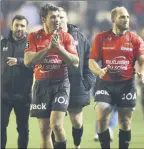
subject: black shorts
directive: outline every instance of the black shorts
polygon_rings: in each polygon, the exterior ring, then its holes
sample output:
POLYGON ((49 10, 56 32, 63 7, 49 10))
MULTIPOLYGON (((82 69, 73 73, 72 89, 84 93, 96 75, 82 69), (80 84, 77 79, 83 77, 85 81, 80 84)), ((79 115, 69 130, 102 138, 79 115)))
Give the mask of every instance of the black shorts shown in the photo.
POLYGON ((65 79, 61 80, 45 80, 35 81, 32 88, 32 102, 30 108, 30 115, 31 117, 44 118, 50 118, 50 115, 51 111, 57 111, 66 112, 69 104, 69 100, 70 84, 68 79, 65 79))
POLYGON ((103 81, 105 80, 98 79, 96 83, 95 91, 94 95, 96 103, 97 102, 104 102, 108 103, 112 105, 117 105, 117 107, 135 107, 136 105, 136 100, 137 96, 135 84, 134 80, 129 80, 117 82, 103 81))

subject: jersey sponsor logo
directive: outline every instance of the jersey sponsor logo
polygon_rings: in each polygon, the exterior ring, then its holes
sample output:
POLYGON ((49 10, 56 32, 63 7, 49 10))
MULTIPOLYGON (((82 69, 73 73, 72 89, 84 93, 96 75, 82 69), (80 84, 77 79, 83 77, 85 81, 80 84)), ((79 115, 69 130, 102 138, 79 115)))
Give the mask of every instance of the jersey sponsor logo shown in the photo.
POLYGON ((27 41, 26 44, 25 49, 28 49, 30 46, 30 41, 27 41))
POLYGON ((3 47, 3 51, 8 51, 8 47, 3 47))
POLYGON ((46 110, 46 103, 43 103, 39 104, 31 104, 30 106, 30 110, 36 109, 41 110, 46 110))
POLYGON ((47 55, 49 56, 45 57, 43 61, 38 65, 38 69, 40 70, 40 73, 45 73, 53 70, 57 70, 61 68, 60 67, 62 64, 62 60, 57 56, 59 55, 47 55))
POLYGON ((136 92, 133 94, 132 93, 124 94, 122 96, 122 100, 136 100, 137 95, 136 92))
POLYGON ((129 47, 126 47, 122 46, 121 49, 123 51, 133 51, 133 48, 129 47))
POLYGON ((115 59, 110 60, 106 60, 106 65, 110 65, 110 69, 109 72, 112 73, 117 73, 121 71, 122 70, 128 70, 128 65, 130 64, 129 60, 125 57, 124 56, 120 56, 118 57, 113 58, 115 59))
POLYGON ((99 90, 95 92, 95 96, 98 95, 108 95, 109 97, 109 93, 105 90, 99 90))
POLYGON ((54 103, 55 103, 59 102, 57 103, 62 104, 68 105, 68 100, 66 99, 62 96, 58 97, 56 97, 54 103))

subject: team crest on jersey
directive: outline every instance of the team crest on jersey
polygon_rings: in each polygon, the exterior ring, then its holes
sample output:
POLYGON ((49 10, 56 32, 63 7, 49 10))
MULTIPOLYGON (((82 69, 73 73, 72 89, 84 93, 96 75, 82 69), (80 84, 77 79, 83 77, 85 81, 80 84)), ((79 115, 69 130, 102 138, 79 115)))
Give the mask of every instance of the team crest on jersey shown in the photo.
POLYGON ((112 37, 107 37, 107 40, 110 41, 112 40, 112 37))
POLYGON ((28 49, 30 46, 30 41, 27 41, 26 44, 25 49, 28 49))

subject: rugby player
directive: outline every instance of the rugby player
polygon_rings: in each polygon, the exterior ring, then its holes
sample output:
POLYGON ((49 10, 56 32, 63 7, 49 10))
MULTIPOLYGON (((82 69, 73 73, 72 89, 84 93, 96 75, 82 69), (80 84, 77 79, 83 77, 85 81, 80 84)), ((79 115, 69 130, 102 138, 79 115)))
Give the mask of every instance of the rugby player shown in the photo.
POLYGON ((79 58, 79 65, 78 69, 76 69, 72 66, 69 66, 68 68, 70 84, 71 84, 70 91, 70 100, 68 110, 70 117, 70 118, 72 125, 72 132, 73 140, 75 148, 80 148, 80 145, 83 133, 83 107, 84 107, 90 104, 90 90, 94 82, 95 78, 95 77, 90 71, 88 62, 90 50, 90 45, 88 40, 79 30, 75 25, 69 24, 68 23, 68 17, 66 12, 63 8, 59 8, 61 22, 61 26, 63 29, 65 31, 71 34, 73 37, 75 41, 77 51, 79 58))
POLYGON ((137 35, 129 31, 129 23, 130 17, 128 12, 125 7, 115 7, 111 12, 111 17, 113 25, 112 29, 107 31, 102 32, 96 35, 92 47, 90 54, 89 65, 91 70, 97 75, 101 78, 97 84, 97 89, 95 98, 96 104, 96 117, 98 124, 98 134, 102 149, 106 148, 110 149, 110 136, 108 128, 109 121, 109 117, 112 110, 113 105, 116 105, 118 108, 119 134, 119 148, 121 149, 123 148, 128 149, 131 139, 131 123, 133 112, 135 108, 136 104, 136 90, 134 76, 134 66, 136 59, 141 67, 141 72, 140 73, 142 77, 142 82, 144 79, 144 41, 137 35), (97 61, 102 61, 102 67, 100 68, 97 61))
POLYGON ((30 113, 32 117, 37 117, 39 124, 40 131, 41 135, 41 139, 40 148, 54 148, 51 140, 51 128, 54 133, 56 142, 55 143, 55 148, 61 148, 66 149, 66 138, 64 128, 63 126, 64 122, 65 113, 67 110, 69 102, 69 94, 70 86, 68 76, 68 72, 67 65, 71 65, 76 68, 78 67, 79 61, 74 41, 71 35, 61 30, 60 29, 60 17, 58 7, 50 4, 47 4, 41 8, 40 12, 40 16, 42 20, 43 24, 43 29, 39 30, 28 35, 27 46, 25 50, 24 61, 27 66, 31 65, 35 65, 34 71, 34 75, 35 81, 33 87, 32 95, 33 99, 32 100, 31 109, 30 113))

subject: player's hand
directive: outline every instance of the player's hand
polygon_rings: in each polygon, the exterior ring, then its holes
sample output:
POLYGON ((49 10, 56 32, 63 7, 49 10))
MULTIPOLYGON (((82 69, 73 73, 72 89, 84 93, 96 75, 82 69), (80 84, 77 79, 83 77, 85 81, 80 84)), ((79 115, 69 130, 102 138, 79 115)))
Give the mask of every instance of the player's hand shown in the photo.
POLYGON ((109 64, 107 67, 100 69, 98 74, 100 78, 101 78, 106 75, 106 74, 110 68, 109 64))
POLYGON ((11 66, 17 65, 17 58, 11 57, 7 57, 8 60, 7 63, 10 67, 11 66))
POLYGON ((138 77, 140 78, 142 83, 144 84, 144 73, 137 72, 138 77))
POLYGON ((54 47, 54 48, 59 49, 61 48, 60 39, 60 35, 61 34, 57 33, 52 37, 52 43, 54 47))

